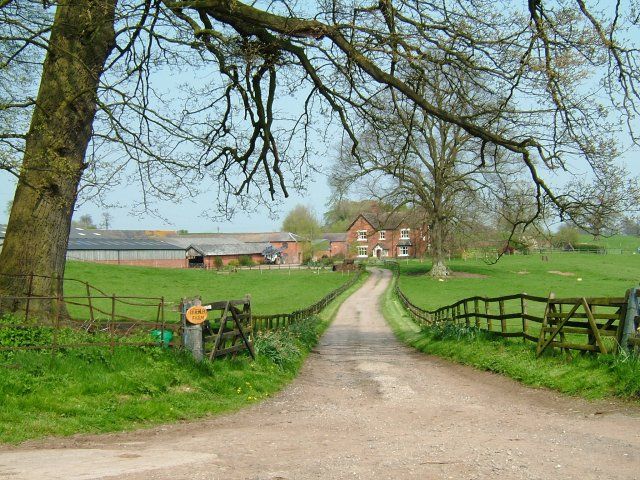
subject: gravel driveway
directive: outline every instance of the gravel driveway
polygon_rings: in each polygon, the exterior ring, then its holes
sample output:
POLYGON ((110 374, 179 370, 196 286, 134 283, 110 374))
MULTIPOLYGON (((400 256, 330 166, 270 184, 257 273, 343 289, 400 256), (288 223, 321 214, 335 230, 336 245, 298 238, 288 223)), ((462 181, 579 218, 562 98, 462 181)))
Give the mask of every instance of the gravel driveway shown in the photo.
POLYGON ((308 359, 299 377, 279 395, 245 410, 209 420, 165 426, 130 433, 47 440, 0 449, 0 479, 85 479, 102 478, 125 479, 359 479, 640 479, 640 407, 616 402, 588 402, 522 386, 511 380, 420 354, 398 343, 381 316, 378 303, 391 278, 388 271, 374 270, 364 286, 343 304, 336 319, 308 359))

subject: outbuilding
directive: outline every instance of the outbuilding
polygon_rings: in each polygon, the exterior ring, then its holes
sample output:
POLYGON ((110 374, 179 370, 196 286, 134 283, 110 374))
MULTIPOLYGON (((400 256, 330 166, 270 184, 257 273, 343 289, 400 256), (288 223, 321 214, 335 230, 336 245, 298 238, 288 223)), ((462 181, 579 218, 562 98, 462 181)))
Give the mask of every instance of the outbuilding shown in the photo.
POLYGON ((93 236, 89 237, 70 237, 67 252, 67 259, 109 264, 178 268, 185 268, 187 264, 184 248, 163 241, 151 239, 118 239, 93 236))

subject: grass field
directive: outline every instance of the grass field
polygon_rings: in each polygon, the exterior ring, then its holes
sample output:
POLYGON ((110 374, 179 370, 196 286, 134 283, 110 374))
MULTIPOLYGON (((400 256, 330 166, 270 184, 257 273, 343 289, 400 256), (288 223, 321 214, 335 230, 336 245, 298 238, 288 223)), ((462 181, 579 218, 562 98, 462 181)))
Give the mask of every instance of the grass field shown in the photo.
POLYGON ((601 237, 597 240, 594 240, 592 235, 581 234, 580 237, 581 242, 601 245, 608 249, 614 250, 619 249, 628 252, 636 252, 638 247, 640 247, 640 238, 635 236, 627 235, 615 235, 608 237, 601 237))
MULTIPOLYGON (((67 262, 66 278, 85 281, 110 295, 127 296, 164 297, 168 305, 167 320, 178 321, 178 315, 175 311, 182 297, 201 296, 204 302, 243 298, 247 294, 251 295, 253 313, 263 315, 289 312, 309 306, 348 280, 347 275, 324 269, 318 273, 308 270, 298 270, 244 271, 218 275, 215 271, 196 269, 172 269, 106 265, 84 262, 67 262)), ((117 312, 154 321, 157 309, 153 307, 140 308, 118 304, 117 312)), ((65 286, 65 296, 86 296, 86 289, 81 283, 66 281, 65 286)), ((69 307, 74 316, 87 316, 87 309, 80 307, 69 307)), ((105 311, 110 311, 110 300, 99 301, 93 302, 105 311)))
POLYGON ((431 266, 429 262, 420 263, 419 261, 401 262, 401 289, 414 303, 422 308, 432 310, 455 302, 466 297, 477 296, 495 297, 518 293, 526 293, 545 297, 552 292, 558 297, 624 296, 627 289, 638 285, 640 277, 640 255, 602 255, 578 253, 548 254, 548 261, 542 261, 540 255, 522 255, 504 256, 496 265, 490 265, 480 260, 452 260, 449 264, 453 272, 464 272, 475 276, 454 276, 441 282, 426 275, 431 266))
MULTIPOLYGON (((49 353, 21 352, 0 355, 0 406, 0 442, 11 443, 48 436, 63 436, 78 433, 99 433, 134 429, 180 420, 190 420, 243 407, 261 400, 282 388, 295 376, 308 352, 334 316, 338 307, 365 279, 364 274, 362 279, 328 306, 316 319, 295 325, 289 330, 266 335, 256 340, 257 361, 253 361, 247 356, 197 364, 184 353, 155 347, 142 349, 117 348, 112 356, 107 349, 89 348, 59 352, 54 358, 49 353)), ((281 308, 288 309, 288 303, 281 303, 281 308)), ((291 300, 299 293, 297 289, 291 295, 291 300)), ((234 293, 227 285, 225 292, 234 293)))

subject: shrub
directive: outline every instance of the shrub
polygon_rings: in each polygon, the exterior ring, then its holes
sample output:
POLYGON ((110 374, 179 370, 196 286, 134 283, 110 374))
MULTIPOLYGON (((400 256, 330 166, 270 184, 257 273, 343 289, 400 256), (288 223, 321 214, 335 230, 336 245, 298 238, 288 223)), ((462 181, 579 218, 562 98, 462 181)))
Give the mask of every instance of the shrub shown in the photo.
POLYGON ((218 270, 222 269, 223 265, 223 261, 221 257, 220 256, 216 256, 215 258, 214 256, 214 265, 217 270, 218 270))
POLYGON ((577 243, 573 245, 574 250, 583 252, 600 253, 604 253, 605 249, 601 245, 590 243, 577 243))
POLYGON ((318 318, 314 316, 293 323, 286 328, 281 330, 261 333, 255 337, 254 346, 257 355, 265 357, 280 367, 287 368, 294 365, 302 360, 306 351, 310 350, 317 342, 318 338, 317 326, 319 322, 318 318))
POLYGON ((253 260, 247 255, 243 255, 239 257, 239 261, 238 261, 240 266, 253 266, 254 264, 253 260))
POLYGON ((239 261, 234 259, 228 262, 227 266, 230 267, 234 268, 239 266, 239 261))

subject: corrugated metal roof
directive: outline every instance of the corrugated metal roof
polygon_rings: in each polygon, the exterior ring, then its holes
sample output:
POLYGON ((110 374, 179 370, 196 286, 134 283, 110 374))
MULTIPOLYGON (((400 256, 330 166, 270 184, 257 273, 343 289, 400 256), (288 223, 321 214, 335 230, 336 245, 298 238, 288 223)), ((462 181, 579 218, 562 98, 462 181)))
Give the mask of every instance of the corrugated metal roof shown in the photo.
POLYGON ((6 233, 6 229, 7 225, 1 224, 0 225, 0 238, 4 238, 6 233))
POLYGON ((262 233, 197 233, 166 237, 166 241, 174 242, 177 240, 190 239, 191 243, 196 243, 196 241, 214 239, 234 239, 232 240, 248 243, 285 242, 296 242, 302 240, 298 235, 288 232, 266 232, 262 233))
POLYGON ((94 236, 92 237, 69 238, 68 250, 184 250, 184 248, 163 241, 147 239, 111 239, 94 236))
POLYGON ((219 243, 211 244, 192 244, 190 247, 194 248, 199 251, 202 255, 207 256, 238 255, 245 255, 260 254, 271 244, 267 243, 260 244, 256 243, 248 243, 238 242, 240 243, 223 244, 219 243))
POLYGON ((185 237, 170 237, 166 238, 166 242, 186 248, 192 245, 243 245, 246 243, 232 237, 218 238, 202 236, 195 237, 183 236, 185 237))

